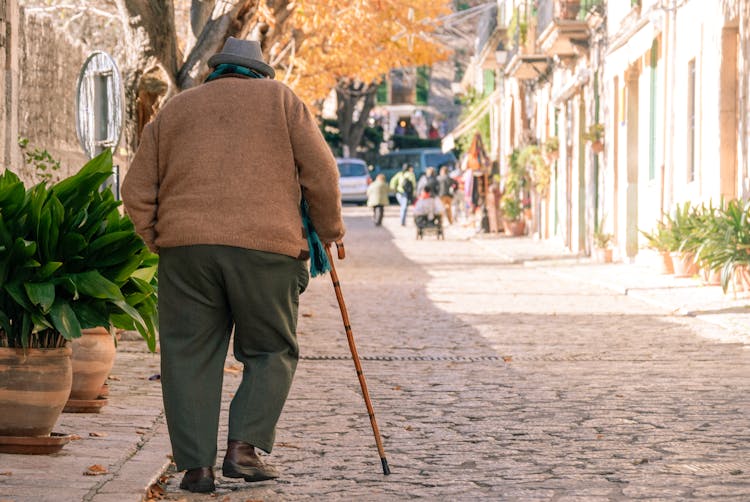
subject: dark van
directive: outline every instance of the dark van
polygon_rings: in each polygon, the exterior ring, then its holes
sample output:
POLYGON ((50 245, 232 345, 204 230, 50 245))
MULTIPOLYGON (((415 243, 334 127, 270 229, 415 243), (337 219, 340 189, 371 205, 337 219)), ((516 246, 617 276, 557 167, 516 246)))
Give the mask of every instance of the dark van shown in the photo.
POLYGON ((403 164, 408 163, 414 166, 415 175, 417 180, 421 177, 427 167, 433 167, 437 170, 443 165, 448 165, 449 171, 455 169, 457 162, 455 155, 451 152, 444 153, 438 148, 420 148, 416 149, 405 149, 399 150, 382 155, 376 161, 373 173, 373 179, 376 174, 384 173, 388 182, 399 171, 402 169, 403 164))

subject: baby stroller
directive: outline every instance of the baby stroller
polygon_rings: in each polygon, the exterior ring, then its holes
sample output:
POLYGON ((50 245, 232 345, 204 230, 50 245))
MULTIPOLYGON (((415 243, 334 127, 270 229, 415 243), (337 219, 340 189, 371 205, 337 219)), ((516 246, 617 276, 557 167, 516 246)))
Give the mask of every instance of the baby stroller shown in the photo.
POLYGON ((442 219, 441 215, 417 215, 414 220, 417 229, 416 238, 418 239, 422 239, 425 233, 434 233, 438 239, 444 239, 444 236, 442 224, 442 219))

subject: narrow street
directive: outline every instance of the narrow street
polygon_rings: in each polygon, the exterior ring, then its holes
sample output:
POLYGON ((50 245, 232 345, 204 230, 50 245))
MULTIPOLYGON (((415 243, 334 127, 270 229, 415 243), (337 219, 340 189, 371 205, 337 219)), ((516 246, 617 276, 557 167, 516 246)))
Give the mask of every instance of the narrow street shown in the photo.
MULTIPOLYGON (((349 351, 329 275, 313 279, 301 301, 299 334, 302 356, 291 395, 281 419, 275 449, 270 459, 283 473, 279 481, 250 485, 220 477, 218 500, 402 500, 419 497, 434 500, 607 500, 630 499, 667 500, 750 499, 750 365, 750 353, 739 344, 719 343, 701 335, 703 331, 721 329, 696 319, 680 318, 630 298, 580 282, 567 281, 537 268, 502 261, 503 237, 480 243, 450 226, 443 242, 431 236, 416 241, 413 226, 399 227, 396 206, 388 207, 383 228, 373 227, 367 208, 345 207, 347 259, 336 263, 392 475, 384 478, 349 351)), ((170 480, 167 497, 185 499, 187 493, 177 490, 178 476, 170 480)), ((224 389, 226 400, 239 376, 228 371, 224 389)), ((187 495, 188 500, 207 500, 215 497, 187 495)))

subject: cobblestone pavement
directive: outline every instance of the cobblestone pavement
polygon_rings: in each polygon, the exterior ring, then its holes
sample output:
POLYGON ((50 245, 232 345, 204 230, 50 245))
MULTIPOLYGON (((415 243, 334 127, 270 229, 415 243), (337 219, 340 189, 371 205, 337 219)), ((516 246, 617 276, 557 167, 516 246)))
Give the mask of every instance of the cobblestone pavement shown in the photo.
MULTIPOLYGON (((374 227, 365 208, 347 207, 347 259, 335 262, 392 474, 383 476, 329 276, 314 278, 301 300, 299 334, 302 356, 289 400, 280 421, 276 447, 269 459, 281 472, 280 480, 254 484, 219 477, 216 495, 194 495, 177 489, 181 474, 165 477, 165 499, 192 501, 280 501, 305 499, 383 501, 423 498, 430 500, 750 500, 749 353, 742 343, 727 343, 727 328, 692 317, 673 315, 675 309, 641 301, 605 285, 607 273, 612 284, 623 269, 584 265, 564 255, 559 263, 522 264, 524 256, 540 260, 554 257, 555 250, 522 239, 474 238, 469 230, 455 225, 447 228, 444 242, 429 236, 416 241, 413 226, 399 227, 396 207, 388 207, 383 228, 374 227)), ((118 353, 109 409, 86 424, 83 417, 64 415, 61 430, 110 430, 110 438, 86 438, 66 446, 60 455, 40 458, 44 488, 27 497, 20 488, 32 490, 34 464, 10 465, 14 476, 0 477, 0 502, 6 498, 3 488, 13 486, 10 501, 81 500, 100 502, 120 500, 116 485, 137 476, 145 484, 159 471, 137 473, 139 456, 150 459, 150 466, 161 465, 168 450, 157 384, 148 380, 157 359, 144 353, 142 344, 127 342, 118 353), (62 461, 71 462, 84 446, 115 474, 97 483, 73 476, 63 492, 71 497, 53 498, 50 486, 62 461)), ((227 362, 223 424, 229 399, 239 380, 237 363, 230 357, 227 362)), ((0 475, 5 467, 19 456, 0 455, 0 475)), ((61 488, 68 478, 57 472, 61 488)), ((73 464, 89 465, 88 458, 73 464)))

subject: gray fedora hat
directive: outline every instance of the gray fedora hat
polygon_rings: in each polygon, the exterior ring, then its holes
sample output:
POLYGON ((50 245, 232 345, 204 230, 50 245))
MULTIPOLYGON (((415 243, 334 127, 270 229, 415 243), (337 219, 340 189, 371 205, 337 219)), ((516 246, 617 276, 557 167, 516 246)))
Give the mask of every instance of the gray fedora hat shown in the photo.
POLYGON ((275 73, 274 69, 263 61, 262 51, 259 42, 255 41, 237 39, 233 37, 229 37, 226 41, 221 51, 215 54, 209 58, 208 63, 209 67, 215 67, 221 64, 233 64, 243 66, 258 71, 271 78, 275 78, 275 73))

